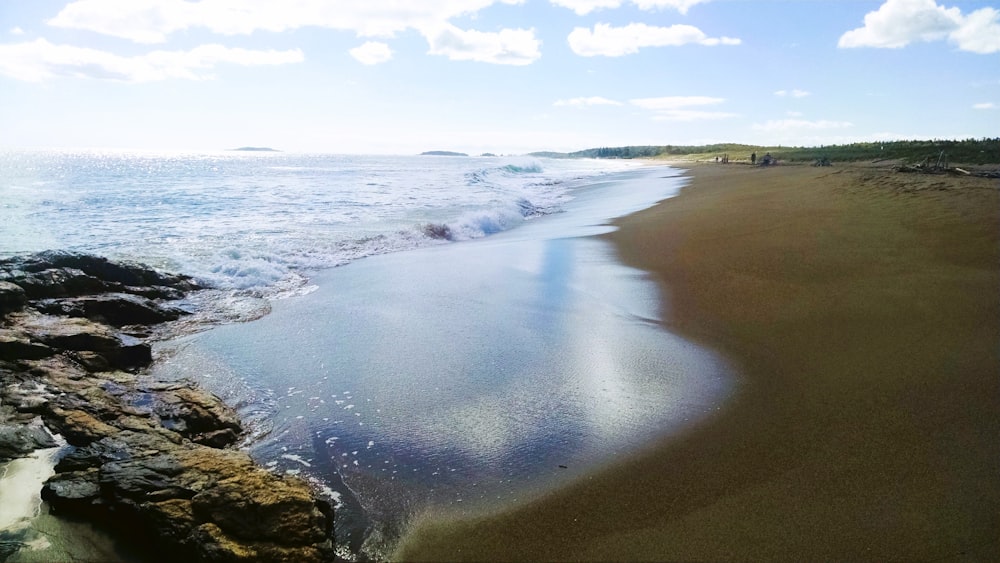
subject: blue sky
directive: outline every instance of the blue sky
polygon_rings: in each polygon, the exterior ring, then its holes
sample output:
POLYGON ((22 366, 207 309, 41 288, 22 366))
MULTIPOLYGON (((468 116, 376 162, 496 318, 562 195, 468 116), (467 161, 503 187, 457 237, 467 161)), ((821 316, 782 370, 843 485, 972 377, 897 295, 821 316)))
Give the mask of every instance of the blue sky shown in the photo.
POLYGON ((187 0, 0 0, 0 147, 35 147, 211 150, 250 145, 309 152, 408 154, 432 149, 505 153, 630 145, 699 144, 731 142, 809 146, 872 140, 984 137, 1000 136, 1000 12, 995 2, 926 0, 748 1, 724 0, 187 0))

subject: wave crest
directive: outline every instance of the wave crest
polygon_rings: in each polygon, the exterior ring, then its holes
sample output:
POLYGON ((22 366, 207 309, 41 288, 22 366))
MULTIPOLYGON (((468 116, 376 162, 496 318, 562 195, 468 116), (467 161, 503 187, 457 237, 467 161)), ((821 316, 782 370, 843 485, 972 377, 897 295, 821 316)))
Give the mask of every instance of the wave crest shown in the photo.
POLYGON ((475 185, 491 183, 497 183, 502 184, 504 180, 532 174, 542 174, 544 171, 540 163, 534 161, 529 163, 521 164, 510 163, 499 166, 482 168, 465 174, 467 185, 475 185))

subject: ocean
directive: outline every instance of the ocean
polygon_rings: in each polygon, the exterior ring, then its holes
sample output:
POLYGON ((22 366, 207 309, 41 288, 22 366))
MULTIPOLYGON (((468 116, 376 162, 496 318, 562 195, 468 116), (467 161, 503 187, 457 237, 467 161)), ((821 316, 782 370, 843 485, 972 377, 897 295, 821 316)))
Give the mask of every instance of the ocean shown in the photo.
POLYGON ((597 235, 610 231, 609 220, 643 209, 677 193, 685 181, 674 168, 628 161, 543 159, 530 157, 358 156, 269 153, 164 153, 116 151, 0 151, 0 256, 51 249, 72 250, 137 261, 193 276, 214 289, 196 295, 188 305, 199 313, 158 336, 154 373, 193 379, 235 405, 250 429, 242 445, 266 468, 308 479, 337 505, 337 540, 344 556, 386 557, 414 520, 492 510, 527 500, 642 449, 650 441, 691 424, 715 410, 732 389, 727 368, 718 357, 664 330, 659 315, 663 304, 656 284, 643 272, 620 265, 613 247, 597 235))
POLYGON ((573 181, 629 168, 629 164, 578 160, 546 160, 520 157, 494 158, 431 156, 342 156, 256 152, 180 153, 108 151, 0 151, 0 183, 3 219, 0 254, 60 248, 147 261, 159 267, 188 273, 219 288, 252 289, 269 296, 305 282, 303 272, 342 265, 366 256, 479 237, 510 229, 534 217, 555 213, 570 197, 573 181))

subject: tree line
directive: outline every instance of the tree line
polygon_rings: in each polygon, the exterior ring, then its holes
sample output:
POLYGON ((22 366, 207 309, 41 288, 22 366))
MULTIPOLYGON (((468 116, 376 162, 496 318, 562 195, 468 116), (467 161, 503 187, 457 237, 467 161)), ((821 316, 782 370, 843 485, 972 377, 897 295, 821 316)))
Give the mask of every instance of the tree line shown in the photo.
POLYGON ((990 138, 955 140, 922 140, 869 142, 813 147, 760 146, 728 143, 696 146, 668 145, 656 146, 633 146, 593 148, 569 153, 542 152, 532 155, 560 158, 582 158, 625 159, 679 156, 712 158, 717 155, 729 154, 732 159, 747 159, 753 151, 760 155, 770 152, 777 159, 787 162, 810 162, 825 158, 831 161, 852 161, 890 159, 899 159, 916 162, 930 157, 937 158, 943 151, 950 161, 974 164, 985 164, 1000 163, 1000 137, 990 138))

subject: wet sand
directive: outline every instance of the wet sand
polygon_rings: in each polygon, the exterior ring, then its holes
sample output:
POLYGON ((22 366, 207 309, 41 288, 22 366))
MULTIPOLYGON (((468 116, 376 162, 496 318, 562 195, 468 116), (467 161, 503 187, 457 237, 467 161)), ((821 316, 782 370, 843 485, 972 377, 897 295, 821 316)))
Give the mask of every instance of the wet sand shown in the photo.
POLYGON ((621 230, 611 235, 626 263, 652 272, 663 285, 665 323, 669 329, 724 354, 739 371, 738 391, 717 416, 685 434, 670 436, 634 458, 529 504, 484 519, 422 523, 405 540, 396 556, 409 560, 1000 560, 1000 209, 998 180, 895 173, 885 164, 824 167, 783 166, 766 169, 737 165, 689 164, 693 181, 680 196, 620 221, 621 230))

